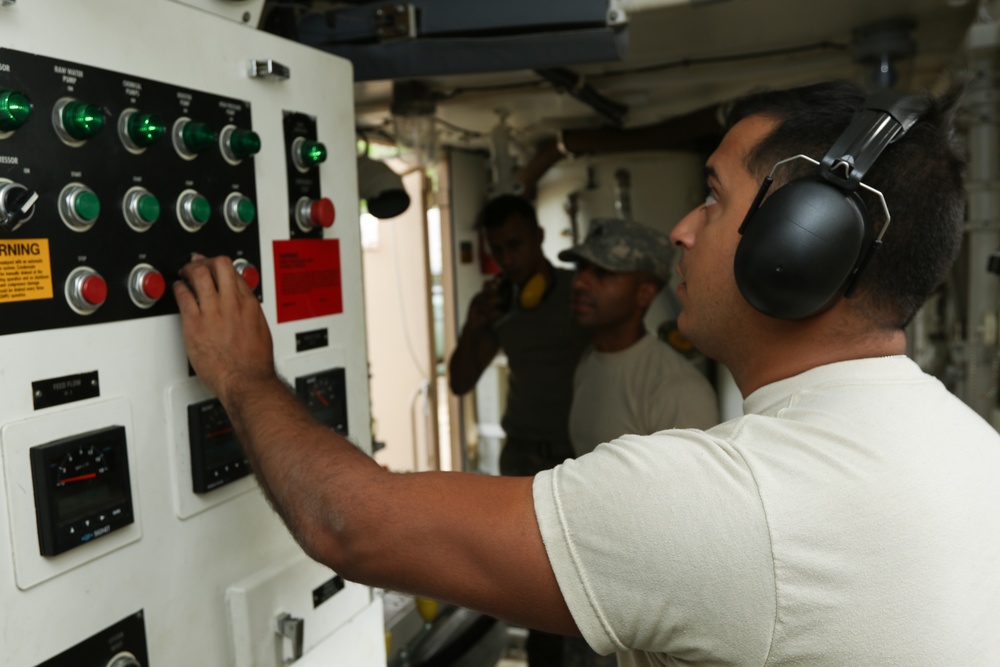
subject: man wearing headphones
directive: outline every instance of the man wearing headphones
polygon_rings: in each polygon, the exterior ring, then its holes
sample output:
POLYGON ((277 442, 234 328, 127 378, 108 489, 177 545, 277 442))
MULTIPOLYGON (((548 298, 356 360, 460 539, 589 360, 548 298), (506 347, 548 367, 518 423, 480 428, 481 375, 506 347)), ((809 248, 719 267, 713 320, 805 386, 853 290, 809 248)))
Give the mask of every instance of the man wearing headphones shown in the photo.
MULTIPOLYGON (((680 330, 703 351, 729 366, 744 397, 745 416, 704 431, 690 429, 624 437, 530 479, 447 473, 391 474, 309 416, 274 373, 270 338, 258 302, 227 259, 197 259, 183 269, 176 290, 191 362, 206 385, 222 400, 268 496, 306 551, 350 579, 439 597, 525 625, 584 637, 600 653, 617 652, 621 665, 998 665, 1000 655, 1000 435, 906 356, 904 327, 929 293, 944 280, 962 238, 962 162, 953 149, 948 100, 869 98, 852 84, 825 84, 753 97, 733 107, 728 133, 706 163, 710 196, 675 227, 671 239, 683 250, 680 330), (833 190, 810 199, 811 184, 793 198, 809 212, 832 198, 832 228, 863 224, 833 297, 808 283, 804 303, 756 283, 779 283, 785 263, 764 262, 761 275, 738 278, 737 255, 759 223, 810 228, 823 252, 821 229, 797 219, 787 197, 772 211, 768 201, 798 182, 801 172, 833 190), (744 291, 764 305, 787 309, 770 315, 751 305, 744 291), (772 198, 757 196, 770 175, 772 198)), ((851 245, 841 240, 828 244, 831 254, 851 245)), ((797 271, 794 253, 783 260, 797 271)))

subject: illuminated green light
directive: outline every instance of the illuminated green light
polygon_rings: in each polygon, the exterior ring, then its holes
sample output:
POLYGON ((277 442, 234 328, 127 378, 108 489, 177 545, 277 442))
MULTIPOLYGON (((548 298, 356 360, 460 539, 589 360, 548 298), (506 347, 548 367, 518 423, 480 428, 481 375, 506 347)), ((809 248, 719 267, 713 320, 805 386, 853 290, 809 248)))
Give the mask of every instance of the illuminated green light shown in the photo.
POLYGON ((62 110, 62 124, 68 135, 77 140, 86 140, 98 134, 104 126, 104 118, 98 106, 77 101, 69 101, 62 110))
POLYGON ((182 140, 186 148, 193 153, 200 153, 212 146, 216 140, 216 133, 205 123, 192 121, 185 124, 182 131, 182 140))
POLYGON ((128 118, 126 128, 127 135, 135 145, 143 148, 151 145, 160 139, 166 131, 166 127, 158 117, 153 114, 133 113, 128 118))
POLYGON ((24 95, 16 91, 2 90, 0 94, 0 131, 8 132, 18 129, 28 121, 32 110, 30 100, 24 95))
POLYGON ((254 220, 256 213, 255 205, 248 199, 245 198, 240 200, 237 206, 237 216, 244 224, 249 224, 254 220))
POLYGON ((327 157, 327 149, 322 143, 309 140, 304 140, 301 145, 300 150, 300 155, 303 165, 310 167, 318 165, 324 162, 327 157))
POLYGON ((73 201, 74 210, 81 220, 88 222, 96 220, 100 212, 100 202, 96 194, 88 190, 83 190, 74 196, 73 201))
POLYGON ((242 159, 250 157, 258 153, 261 148, 261 142, 259 137, 255 131, 236 129, 232 131, 229 139, 229 143, 233 156, 237 159, 242 159))
POLYGON ((161 212, 161 207, 156 197, 152 195, 146 194, 141 196, 136 204, 136 209, 140 217, 146 222, 151 223, 156 222, 161 212))

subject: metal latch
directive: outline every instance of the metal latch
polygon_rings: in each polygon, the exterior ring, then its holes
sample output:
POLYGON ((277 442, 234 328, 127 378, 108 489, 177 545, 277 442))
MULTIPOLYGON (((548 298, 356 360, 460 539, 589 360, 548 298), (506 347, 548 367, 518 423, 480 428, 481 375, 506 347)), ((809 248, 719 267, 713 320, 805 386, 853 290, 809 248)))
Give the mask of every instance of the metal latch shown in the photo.
POLYGON ((286 80, 290 78, 290 72, 289 68, 271 59, 265 60, 254 60, 250 61, 249 74, 250 78, 261 78, 275 80, 286 80))
POLYGON ((290 640, 291 646, 291 656, 288 656, 284 646, 285 642, 282 639, 282 648, 283 664, 288 665, 294 662, 302 656, 303 652, 304 626, 304 619, 294 617, 287 613, 283 613, 277 617, 277 626, 276 631, 278 635, 285 639, 290 640))

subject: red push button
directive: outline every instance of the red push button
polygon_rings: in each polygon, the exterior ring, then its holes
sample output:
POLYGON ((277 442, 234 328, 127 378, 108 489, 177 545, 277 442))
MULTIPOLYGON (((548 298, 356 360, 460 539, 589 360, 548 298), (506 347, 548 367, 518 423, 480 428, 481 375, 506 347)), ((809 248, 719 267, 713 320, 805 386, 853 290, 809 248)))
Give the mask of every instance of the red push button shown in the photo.
POLYGON ((314 225, 325 227, 331 227, 335 220, 335 208, 331 200, 327 198, 322 198, 311 203, 310 210, 310 217, 314 225))
POLYGON ((242 277, 251 290, 256 290, 260 283, 261 277, 258 269, 245 259, 240 258, 234 261, 234 268, 238 274, 242 277))
POLYGON ((152 271, 147 273, 142 279, 142 291, 149 299, 158 300, 163 296, 166 290, 166 282, 163 276, 158 272, 152 271))
POLYGON ((87 266, 80 266, 70 272, 65 284, 65 296, 70 307, 76 312, 82 315, 89 315, 95 312, 106 300, 108 296, 108 285, 96 270, 87 266))
POLYGON ((318 227, 329 228, 334 224, 336 213, 333 202, 329 198, 312 199, 302 196, 296 203, 294 210, 295 219, 298 226, 303 232, 311 232, 318 227))
POLYGON ((152 307, 163 297, 166 291, 166 281, 162 274, 151 265, 144 263, 134 266, 128 278, 128 290, 130 298, 135 305, 144 309, 152 307))
POLYGON ((80 289, 80 296, 89 304, 93 306, 99 306, 103 304, 107 298, 108 293, 108 289, 106 281, 98 275, 92 275, 83 279, 80 289))

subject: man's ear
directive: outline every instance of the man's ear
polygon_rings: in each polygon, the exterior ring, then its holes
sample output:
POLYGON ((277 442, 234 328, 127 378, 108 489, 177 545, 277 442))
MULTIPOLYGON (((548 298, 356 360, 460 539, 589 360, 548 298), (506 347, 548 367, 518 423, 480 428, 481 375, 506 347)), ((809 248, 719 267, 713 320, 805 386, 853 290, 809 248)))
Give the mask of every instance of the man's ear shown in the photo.
POLYGON ((636 294, 636 300, 639 306, 644 309, 649 308, 658 295, 661 289, 660 285, 656 281, 645 279, 640 279, 636 294))
POLYGON ((536 229, 536 235, 538 244, 540 245, 543 243, 545 236, 545 230, 540 224, 536 229))

